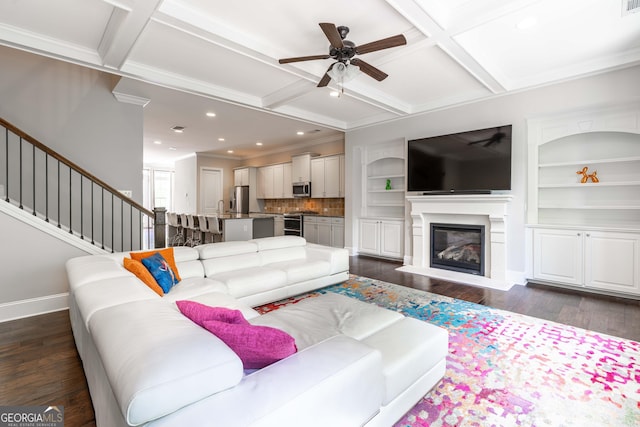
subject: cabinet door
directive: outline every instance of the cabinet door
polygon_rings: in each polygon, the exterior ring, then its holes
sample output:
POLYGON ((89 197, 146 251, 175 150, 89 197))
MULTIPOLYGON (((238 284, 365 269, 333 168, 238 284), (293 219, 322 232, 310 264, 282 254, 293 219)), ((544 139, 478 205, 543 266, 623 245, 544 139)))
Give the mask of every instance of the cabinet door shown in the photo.
POLYGON ((292 182, 307 182, 311 180, 310 171, 310 163, 311 157, 308 153, 304 155, 294 156, 292 158, 292 182))
POLYGON ((404 244, 403 221, 380 221, 380 255, 395 258, 401 258, 403 255, 404 244))
POLYGON ((618 233, 591 231, 587 231, 585 235, 585 286, 595 288, 628 293, 640 293, 639 269, 640 263, 640 235, 625 233, 618 233))
POLYGON ((335 224, 335 223, 331 225, 331 247, 344 248, 344 224, 335 224))
POLYGON ((283 193, 284 189, 283 184, 284 184, 283 165, 273 165, 273 198, 278 199, 285 197, 283 193))
POLYGON ((345 156, 340 154, 339 159, 339 169, 340 173, 339 184, 339 197, 345 197, 345 156))
POLYGON ((324 158, 324 197, 329 198, 336 198, 340 197, 340 160, 339 156, 333 156, 324 158))
POLYGON ((257 174, 256 197, 262 199, 266 198, 266 191, 267 193, 266 185, 266 181, 267 167, 262 167, 257 169, 257 174))
POLYGON ((244 168, 242 169, 238 169, 234 170, 234 185, 237 186, 244 186, 249 185, 249 170, 248 168, 244 168))
POLYGON ((331 246, 331 218, 317 217, 317 231, 318 239, 317 243, 327 246, 331 246))
POLYGON ((533 272, 534 278, 581 286, 583 282, 583 234, 581 231, 546 229, 535 229, 533 234, 534 238, 533 272))
POLYGON ((280 215, 279 215, 274 218, 274 235, 277 236, 284 236, 284 218, 280 215))
POLYGON ((377 220, 360 219, 359 248, 359 252, 379 255, 380 251, 379 242, 379 225, 377 220))
POLYGON ((293 198, 292 187, 292 163, 284 163, 283 166, 283 198, 293 198))
POLYGON ((312 216, 304 216, 303 219, 303 237, 310 243, 318 243, 318 230, 317 226, 316 217, 312 216))
POLYGON ((324 159, 315 159, 311 161, 311 198, 321 198, 325 197, 325 186, 324 159))

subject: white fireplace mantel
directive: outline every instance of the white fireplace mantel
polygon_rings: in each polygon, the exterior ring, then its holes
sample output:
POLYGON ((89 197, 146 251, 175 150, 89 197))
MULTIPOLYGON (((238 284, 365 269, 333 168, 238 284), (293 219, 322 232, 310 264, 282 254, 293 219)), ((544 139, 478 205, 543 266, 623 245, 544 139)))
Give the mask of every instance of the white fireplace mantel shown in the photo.
POLYGON ((405 265, 402 270, 441 279, 500 289, 508 289, 511 285, 506 282, 507 273, 506 228, 509 209, 512 196, 508 194, 468 194, 460 195, 443 195, 407 196, 411 208, 413 253, 409 265, 405 265), (430 223, 472 224, 485 226, 485 276, 480 276, 429 267, 430 245, 430 223))

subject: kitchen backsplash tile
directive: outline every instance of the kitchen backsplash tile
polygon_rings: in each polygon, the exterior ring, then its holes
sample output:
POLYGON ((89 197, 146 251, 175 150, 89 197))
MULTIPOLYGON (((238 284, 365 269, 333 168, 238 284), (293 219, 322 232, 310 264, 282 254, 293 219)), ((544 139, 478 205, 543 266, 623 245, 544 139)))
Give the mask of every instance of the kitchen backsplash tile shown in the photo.
POLYGON ((303 198, 297 199, 265 199, 264 204, 264 209, 265 213, 282 213, 300 210, 298 211, 317 211, 320 215, 335 216, 344 216, 344 198, 331 198, 319 199, 303 198))

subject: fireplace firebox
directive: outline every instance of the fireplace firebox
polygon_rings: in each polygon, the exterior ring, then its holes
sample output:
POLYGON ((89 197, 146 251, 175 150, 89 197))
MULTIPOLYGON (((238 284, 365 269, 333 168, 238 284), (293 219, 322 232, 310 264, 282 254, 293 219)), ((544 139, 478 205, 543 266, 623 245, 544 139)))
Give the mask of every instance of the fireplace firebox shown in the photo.
POLYGON ((452 224, 430 223, 431 241, 431 249, 430 264, 432 268, 437 268, 484 276, 485 232, 483 225, 468 225, 452 224))

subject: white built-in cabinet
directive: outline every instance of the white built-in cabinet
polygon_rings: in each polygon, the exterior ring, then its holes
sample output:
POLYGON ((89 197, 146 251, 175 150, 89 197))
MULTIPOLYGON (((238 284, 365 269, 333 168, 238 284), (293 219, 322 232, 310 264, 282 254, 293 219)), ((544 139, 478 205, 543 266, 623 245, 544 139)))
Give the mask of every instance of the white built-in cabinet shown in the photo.
POLYGON ((257 190, 258 198, 265 199, 275 199, 292 198, 291 163, 286 163, 284 164, 279 164, 266 166, 258 168, 258 178, 257 182, 258 188, 257 190))
POLYGON ((344 197, 344 155, 333 155, 331 156, 313 158, 311 161, 311 198, 337 198, 344 197))
POLYGON ((404 220, 380 219, 360 219, 360 229, 359 227, 360 240, 359 253, 373 255, 388 258, 402 258, 404 250, 404 220))
POLYGON ((531 247, 528 274, 532 280, 608 292, 640 295, 640 104, 571 113, 547 119, 528 120, 529 166, 528 209, 527 216, 531 247), (598 182, 582 182, 582 170, 586 167, 588 175, 597 171, 598 182))
POLYGON ((404 140, 399 142, 367 147, 363 152, 362 187, 362 204, 358 230, 359 253, 389 258, 402 259, 404 254, 405 183, 405 153, 404 140))
POLYGON ((292 182, 311 182, 311 161, 312 153, 299 154, 301 155, 292 156, 292 182))

